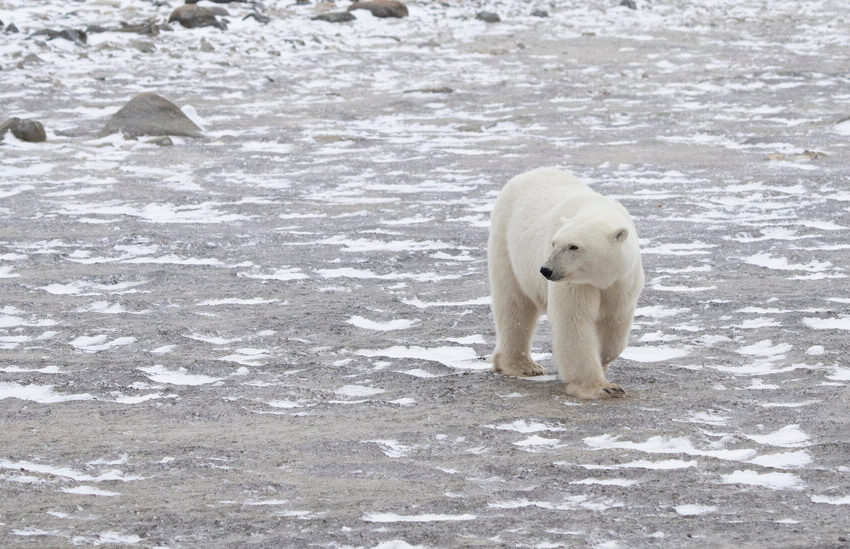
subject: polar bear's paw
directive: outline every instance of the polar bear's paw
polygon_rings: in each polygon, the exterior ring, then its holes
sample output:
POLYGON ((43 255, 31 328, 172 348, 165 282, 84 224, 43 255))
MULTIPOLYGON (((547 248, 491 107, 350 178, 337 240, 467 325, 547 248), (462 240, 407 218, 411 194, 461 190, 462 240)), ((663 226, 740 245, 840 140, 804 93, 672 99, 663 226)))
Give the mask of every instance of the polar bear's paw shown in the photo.
POLYGON ((582 399, 589 400, 612 398, 617 398, 626 396, 626 392, 618 385, 606 382, 597 384, 587 385, 583 385, 572 383, 568 383, 566 387, 566 393, 571 396, 582 399))
POLYGON ((520 358, 509 361, 500 353, 493 356, 493 367, 496 372, 506 375, 513 376, 535 376, 545 374, 543 368, 528 358, 520 358))

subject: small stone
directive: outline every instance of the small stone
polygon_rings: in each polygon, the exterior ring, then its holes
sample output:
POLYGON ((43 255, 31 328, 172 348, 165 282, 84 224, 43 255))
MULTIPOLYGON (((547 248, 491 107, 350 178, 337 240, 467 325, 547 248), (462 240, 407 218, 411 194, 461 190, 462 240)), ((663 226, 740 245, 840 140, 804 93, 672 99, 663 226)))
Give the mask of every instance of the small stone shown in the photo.
POLYGON ((102 137, 120 131, 129 137, 146 136, 159 136, 170 135, 192 137, 203 137, 201 129, 193 122, 173 103, 154 93, 143 93, 134 97, 115 114, 110 119, 98 136, 102 137))
POLYGON ((217 15, 227 15, 227 11, 222 8, 209 8, 201 7, 195 4, 185 4, 175 9, 169 17, 168 22, 177 22, 186 28, 197 28, 209 26, 213 26, 222 30, 226 30, 226 24, 222 21, 217 19, 217 15))
POLYGON ((85 31, 73 29, 66 29, 59 31, 51 29, 44 29, 34 33, 32 36, 39 36, 46 35, 49 40, 60 38, 65 39, 80 44, 86 44, 87 40, 87 35, 85 31))
POLYGON ((174 144, 172 139, 168 136, 163 136, 144 141, 145 143, 160 146, 173 146, 174 144))
POLYGON ((481 11, 476 14, 476 19, 483 21, 487 23, 494 23, 501 22, 501 18, 497 13, 486 11, 481 11))
POLYGON ((368 0, 356 2, 349 6, 348 11, 360 9, 365 9, 371 12, 375 17, 384 18, 402 18, 408 16, 408 9, 405 4, 397 0, 368 0))
POLYGON ((0 140, 8 130, 19 140, 33 143, 46 141, 46 134, 43 125, 36 120, 24 119, 13 117, 0 124, 0 140))
POLYGON ((545 10, 541 9, 536 9, 531 12, 531 16, 536 17, 544 18, 548 18, 549 16, 549 12, 545 10))
POLYGON ((621 6, 629 8, 629 9, 636 10, 637 8, 636 2, 633 0, 621 0, 620 5, 621 6))
POLYGON ((158 24, 155 19, 153 19, 139 23, 134 23, 120 22, 120 28, 115 30, 121 32, 125 32, 142 34, 150 36, 157 36, 163 27, 158 24))
POLYGON ((315 20, 324 21, 332 23, 340 23, 352 21, 357 18, 351 13, 346 11, 344 12, 332 12, 322 13, 315 16, 310 19, 315 20))
POLYGON ((14 23, 10 23, 7 27, 6 25, 5 32, 8 33, 17 33, 20 31, 14 23))

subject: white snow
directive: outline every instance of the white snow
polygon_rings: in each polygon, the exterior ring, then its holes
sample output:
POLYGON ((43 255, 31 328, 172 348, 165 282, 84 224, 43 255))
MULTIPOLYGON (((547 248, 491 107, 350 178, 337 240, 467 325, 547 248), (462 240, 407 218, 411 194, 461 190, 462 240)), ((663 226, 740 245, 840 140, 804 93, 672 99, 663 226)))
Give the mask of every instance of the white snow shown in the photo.
POLYGON ((378 331, 389 331, 409 329, 419 324, 419 319, 396 319, 384 322, 373 321, 360 316, 351 316, 346 322, 359 328, 378 331))
POLYGON ((71 488, 62 488, 61 491, 68 494, 100 496, 109 497, 122 495, 118 492, 103 490, 92 486, 82 485, 71 488))
POLYGON ((761 444, 784 447, 800 447, 810 445, 809 436, 802 431, 797 424, 792 424, 781 428, 776 431, 764 434, 760 434, 746 435, 746 437, 761 444))
POLYGON ((629 346, 622 352, 620 356, 625 359, 643 363, 662 362, 682 358, 689 355, 692 352, 687 348, 664 345, 656 346, 629 346))
POLYGON ((444 522, 467 521, 475 520, 478 516, 470 514, 429 514, 407 515, 401 515, 393 513, 368 513, 361 519, 367 522, 383 523, 412 522, 416 523, 427 522, 444 522))
POLYGON ((728 484, 741 484, 762 487, 774 490, 802 490, 804 485, 801 479, 795 475, 788 473, 773 472, 771 473, 761 473, 751 470, 736 470, 733 473, 721 476, 721 482, 728 484))
POLYGON ((362 397, 371 397, 385 392, 383 389, 372 387, 350 384, 352 385, 345 385, 335 390, 334 393, 340 396, 357 398, 362 397))
POLYGON ((850 331, 850 316, 846 315, 842 315, 834 318, 828 318, 806 317, 802 321, 807 327, 818 330, 835 330, 850 331))
POLYGON ((407 358, 418 360, 438 362, 451 368, 461 369, 484 370, 490 369, 491 365, 487 361, 479 360, 478 355, 474 349, 468 347, 452 346, 429 347, 413 346, 394 346, 383 349, 362 349, 354 351, 354 354, 369 357, 384 357, 400 359, 407 358))
POLYGON ((51 385, 30 384, 24 385, 14 382, 0 382, 0 400, 11 398, 48 404, 73 401, 88 400, 93 400, 94 396, 88 393, 70 394, 56 393, 51 385))
POLYGON ((713 513, 717 511, 717 507, 712 505, 690 504, 683 504, 673 507, 677 514, 684 516, 692 516, 713 513))
POLYGON ((850 495, 844 496, 835 496, 813 495, 810 500, 815 503, 821 503, 833 505, 850 505, 850 495))
POLYGON ((170 370, 161 365, 156 365, 149 367, 142 367, 138 369, 146 374, 148 378, 157 383, 161 383, 179 385, 195 386, 218 382, 223 378, 204 375, 187 373, 186 368, 181 368, 177 370, 170 370))

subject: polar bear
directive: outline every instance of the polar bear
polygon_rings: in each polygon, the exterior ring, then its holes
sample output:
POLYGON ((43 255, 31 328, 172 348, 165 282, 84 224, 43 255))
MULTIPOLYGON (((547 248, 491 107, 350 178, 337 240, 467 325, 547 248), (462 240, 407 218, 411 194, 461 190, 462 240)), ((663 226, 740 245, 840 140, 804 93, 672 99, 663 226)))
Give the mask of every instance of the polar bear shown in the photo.
POLYGON ((617 202, 598 193, 569 173, 551 168, 539 168, 515 177, 508 182, 499 194, 492 212, 488 248, 488 265, 497 338, 493 359, 494 370, 506 375, 529 376, 543 374, 542 368, 530 359, 530 342, 539 314, 545 310, 551 327, 553 358, 568 394, 581 399, 594 399, 624 396, 624 390, 606 379, 605 370, 627 345, 635 306, 645 281, 636 230, 628 211, 617 202))

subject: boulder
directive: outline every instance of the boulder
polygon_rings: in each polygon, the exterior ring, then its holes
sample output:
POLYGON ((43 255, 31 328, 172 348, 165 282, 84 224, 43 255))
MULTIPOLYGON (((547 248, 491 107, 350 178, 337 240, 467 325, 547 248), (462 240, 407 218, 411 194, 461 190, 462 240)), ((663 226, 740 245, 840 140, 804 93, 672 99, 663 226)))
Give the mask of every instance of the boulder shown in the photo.
POLYGON ((476 19, 483 21, 487 23, 496 23, 501 21, 500 17, 497 13, 486 11, 481 11, 476 14, 476 19))
POLYGON ((352 21, 356 19, 356 18, 352 13, 345 11, 341 12, 332 12, 322 13, 311 18, 313 20, 317 20, 324 21, 332 23, 339 23, 352 21))
POLYGON ((227 11, 222 8, 209 8, 201 7, 195 4, 185 4, 175 9, 170 16, 168 22, 177 22, 186 28, 196 28, 209 26, 213 26, 222 30, 226 29, 226 23, 217 18, 218 15, 227 15, 227 11))
POLYGON ((100 133, 101 137, 120 131, 125 135, 130 137, 147 136, 163 136, 167 135, 193 137, 203 137, 201 129, 193 122, 173 103, 154 93, 143 93, 134 97, 116 113, 112 116, 100 133))
POLYGON ((23 141, 32 142, 42 142, 46 141, 46 134, 43 125, 36 120, 24 119, 13 117, 0 124, 0 139, 2 139, 7 131, 11 131, 12 135, 23 141))
POLYGON ((408 16, 408 10, 405 4, 397 0, 369 0, 356 2, 349 6, 348 11, 363 9, 370 11, 375 17, 386 18, 394 17, 395 18, 402 18, 408 16))

